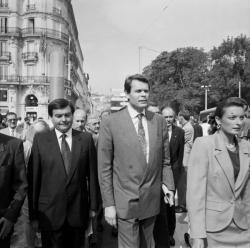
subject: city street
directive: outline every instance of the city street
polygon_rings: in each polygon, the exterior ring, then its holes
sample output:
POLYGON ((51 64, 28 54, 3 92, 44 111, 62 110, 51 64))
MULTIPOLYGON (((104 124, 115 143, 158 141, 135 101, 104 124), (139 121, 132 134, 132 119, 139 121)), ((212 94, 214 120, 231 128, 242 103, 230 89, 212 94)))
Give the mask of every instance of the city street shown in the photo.
MULTIPOLYGON (((176 243, 175 247, 178 248, 186 248, 187 246, 185 245, 184 238, 184 234, 187 230, 187 225, 184 221, 186 214, 177 214, 176 219, 177 219, 177 223, 175 237, 174 236, 176 243)), ((99 238, 98 247, 103 248, 117 248, 117 238, 113 237, 111 234, 111 228, 108 224, 104 223, 104 231, 101 233, 99 233, 99 238)), ((14 233, 13 240, 14 242, 18 237, 19 243, 18 241, 18 245, 12 245, 11 248, 23 248, 25 247, 23 234, 20 234, 20 229, 19 227, 19 232, 14 233)), ((18 225, 20 226, 22 223, 22 219, 19 219, 18 225)), ((159 248, 163 248, 165 247, 161 247, 159 248)))

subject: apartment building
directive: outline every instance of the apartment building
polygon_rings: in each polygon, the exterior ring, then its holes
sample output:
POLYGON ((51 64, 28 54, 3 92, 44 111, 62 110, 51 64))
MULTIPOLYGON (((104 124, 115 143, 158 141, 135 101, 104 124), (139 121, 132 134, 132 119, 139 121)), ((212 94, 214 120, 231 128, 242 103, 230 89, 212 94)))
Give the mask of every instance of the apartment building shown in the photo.
POLYGON ((59 97, 64 97, 72 101, 77 107, 89 109, 90 105, 88 85, 88 76, 83 69, 83 56, 78 38, 78 32, 73 10, 71 0, 0 0, 0 109, 2 114, 11 111, 16 112, 18 116, 35 118, 40 117, 47 118, 47 106, 49 101, 59 97))

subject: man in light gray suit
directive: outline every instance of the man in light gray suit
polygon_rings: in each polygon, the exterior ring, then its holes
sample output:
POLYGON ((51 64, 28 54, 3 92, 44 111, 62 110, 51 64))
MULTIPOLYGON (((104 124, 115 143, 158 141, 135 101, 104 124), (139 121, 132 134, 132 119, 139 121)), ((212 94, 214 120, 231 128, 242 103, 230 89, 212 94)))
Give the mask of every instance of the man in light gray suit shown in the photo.
POLYGON ((21 128, 17 128, 17 117, 16 113, 12 112, 8 112, 6 116, 6 120, 7 120, 8 127, 5 128, 0 130, 0 133, 10 136, 22 139, 22 133, 23 133, 21 128))
POLYGON ((155 216, 159 213, 160 205, 160 196, 163 184, 170 190, 168 197, 173 201, 174 184, 172 170, 170 164, 168 133, 166 122, 163 117, 159 115, 146 110, 149 94, 149 82, 144 76, 137 74, 126 78, 124 86, 125 92, 129 100, 128 106, 104 119, 101 124, 98 145, 98 164, 99 182, 100 184, 106 221, 113 226, 118 225, 118 243, 120 248, 131 247, 135 248, 138 247, 150 248, 155 247, 153 236, 153 229, 155 220, 155 216))

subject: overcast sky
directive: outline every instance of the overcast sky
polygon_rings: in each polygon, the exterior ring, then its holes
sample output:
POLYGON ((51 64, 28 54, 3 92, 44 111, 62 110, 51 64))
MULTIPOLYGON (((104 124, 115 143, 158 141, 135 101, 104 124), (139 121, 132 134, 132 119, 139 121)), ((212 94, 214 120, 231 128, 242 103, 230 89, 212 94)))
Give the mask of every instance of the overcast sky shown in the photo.
POLYGON ((171 51, 177 48, 191 46, 199 48, 203 48, 207 51, 213 47, 218 45, 229 36, 235 37, 241 34, 244 34, 250 37, 250 0, 72 0, 76 20, 79 34, 79 38, 84 57, 84 72, 89 73, 90 79, 89 83, 93 92, 109 93, 111 88, 119 89, 123 87, 124 80, 127 75, 133 74, 139 72, 139 47, 141 47, 141 68, 146 66, 162 51, 171 51))

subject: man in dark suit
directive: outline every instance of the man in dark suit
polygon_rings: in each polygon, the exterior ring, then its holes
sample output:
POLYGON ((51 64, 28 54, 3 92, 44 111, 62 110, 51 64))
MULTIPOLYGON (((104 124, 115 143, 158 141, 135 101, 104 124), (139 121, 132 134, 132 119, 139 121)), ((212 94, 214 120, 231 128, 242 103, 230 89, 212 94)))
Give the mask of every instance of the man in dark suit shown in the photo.
POLYGON ((98 145, 98 167, 99 179, 102 195, 105 218, 110 225, 115 226, 118 224, 118 246, 122 248, 129 247, 137 248, 142 247, 154 247, 153 230, 155 220, 155 216, 159 213, 161 189, 164 183, 171 192, 169 196, 172 201, 173 199, 174 184, 172 170, 170 164, 168 135, 166 123, 163 117, 146 110, 149 94, 149 82, 144 76, 137 74, 126 78, 124 86, 125 92, 129 100, 128 106, 104 119, 101 124, 98 145))
POLYGON ((96 195, 97 177, 96 154, 93 140, 90 133, 82 132, 72 129, 74 107, 68 100, 62 99, 56 99, 49 104, 48 111, 55 129, 45 133, 40 133, 35 136, 28 168, 28 175, 29 189, 28 194, 29 198, 30 218, 34 224, 38 221, 41 229, 42 241, 43 248, 78 248, 82 246, 84 235, 84 230, 88 226, 89 214, 89 210, 95 210, 97 203, 96 195))
MULTIPOLYGON (((178 126, 174 125, 174 123, 176 116, 175 111, 170 107, 166 107, 162 109, 162 114, 166 121, 168 129, 168 134, 170 142, 170 162, 172 167, 174 179, 174 182, 176 186, 177 192, 178 192, 179 179, 183 165, 182 163, 183 159, 184 145, 184 130, 178 126)), ((170 245, 175 245, 175 241, 173 237, 174 235, 176 224, 175 208, 172 206, 167 205, 166 213, 167 217, 169 230, 170 240, 170 245)))
POLYGON ((12 137, 0 133, 0 248, 10 248, 10 237, 13 230, 14 223, 16 222, 18 216, 24 200, 26 193, 27 186, 26 177, 23 149, 22 141, 12 137))

